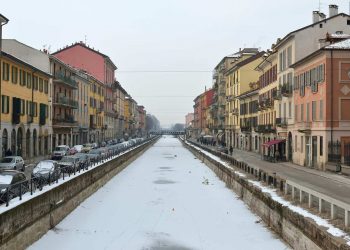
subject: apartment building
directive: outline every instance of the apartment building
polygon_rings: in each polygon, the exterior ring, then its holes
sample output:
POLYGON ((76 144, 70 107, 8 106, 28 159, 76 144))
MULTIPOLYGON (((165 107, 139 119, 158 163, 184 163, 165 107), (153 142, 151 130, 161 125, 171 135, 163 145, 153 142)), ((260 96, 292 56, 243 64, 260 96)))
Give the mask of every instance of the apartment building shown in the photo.
POLYGON ((21 156, 25 159, 49 154, 51 150, 52 135, 51 112, 51 102, 52 98, 51 93, 52 87, 52 83, 49 65, 50 65, 49 58, 47 54, 35 49, 16 40, 12 39, 3 39, 1 74, 2 79, 1 92, 1 122, 2 146, 1 153, 3 157, 5 153, 9 148, 13 154, 21 156))

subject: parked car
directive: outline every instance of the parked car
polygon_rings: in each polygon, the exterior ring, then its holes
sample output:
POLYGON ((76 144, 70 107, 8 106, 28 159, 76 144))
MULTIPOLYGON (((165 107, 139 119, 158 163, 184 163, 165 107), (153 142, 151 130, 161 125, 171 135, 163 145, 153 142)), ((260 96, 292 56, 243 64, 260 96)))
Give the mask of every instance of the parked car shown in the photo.
POLYGON ((92 143, 92 149, 95 149, 99 147, 100 146, 96 143, 92 143))
POLYGON ((90 162, 94 163, 99 161, 100 158, 101 157, 97 154, 83 153, 88 156, 89 160, 89 162, 90 162))
POLYGON ((45 160, 41 161, 33 168, 31 176, 38 185, 42 185, 47 183, 50 181, 54 181, 58 180, 61 174, 61 170, 59 165, 58 165, 57 161, 49 160, 45 160))
POLYGON ((93 149, 93 145, 90 143, 86 143, 88 144, 83 144, 83 146, 81 150, 81 152, 87 153, 91 150, 93 149))
POLYGON ((69 150, 70 148, 66 145, 59 145, 61 146, 57 146, 52 153, 51 159, 54 160, 60 160, 65 156, 69 154, 69 150))
POLYGON ((88 155, 89 154, 82 153, 78 153, 73 156, 80 158, 79 159, 80 169, 82 169, 88 167, 88 166, 90 163, 90 159, 88 155))
POLYGON ((2 159, 0 163, 0 170, 6 170, 4 169, 13 170, 18 170, 23 171, 25 170, 25 166, 23 158, 19 156, 7 156, 2 159))
POLYGON ((89 154, 93 154, 98 155, 98 160, 99 160, 105 156, 106 155, 105 151, 100 149, 99 147, 98 149, 94 149, 89 152, 89 154))
POLYGON ((69 154, 72 155, 77 154, 75 153, 80 153, 82 151, 83 147, 83 145, 77 145, 73 146, 73 147, 69 149, 69 154))
POLYGON ((219 153, 220 152, 227 154, 228 154, 228 149, 225 147, 220 145, 219 146, 218 145, 216 149, 219 153))
POLYGON ((29 184, 25 177, 24 173, 18 171, 12 170, 6 170, 0 172, 0 202, 5 202, 10 200, 13 198, 25 193, 29 190, 29 184))
POLYGON ((70 156, 64 156, 58 163, 61 169, 61 173, 62 172, 68 173, 67 172, 71 173, 77 170, 80 166, 79 159, 78 157, 70 156))

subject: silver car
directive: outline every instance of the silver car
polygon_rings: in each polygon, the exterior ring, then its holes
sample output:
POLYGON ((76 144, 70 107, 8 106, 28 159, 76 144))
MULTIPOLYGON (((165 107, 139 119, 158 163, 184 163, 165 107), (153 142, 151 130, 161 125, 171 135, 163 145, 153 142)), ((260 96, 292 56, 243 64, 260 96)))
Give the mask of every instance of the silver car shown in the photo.
POLYGON ((22 157, 18 156, 6 156, 8 157, 4 157, 0 162, 0 170, 19 170, 24 171, 25 167, 24 161, 22 157))

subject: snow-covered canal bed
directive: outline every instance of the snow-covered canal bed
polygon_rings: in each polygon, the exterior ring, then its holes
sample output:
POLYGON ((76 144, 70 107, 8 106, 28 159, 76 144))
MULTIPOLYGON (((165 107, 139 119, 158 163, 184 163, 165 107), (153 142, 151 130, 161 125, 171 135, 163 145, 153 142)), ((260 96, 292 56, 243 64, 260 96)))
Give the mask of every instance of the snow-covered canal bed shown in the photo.
POLYGON ((120 249, 130 250, 149 249, 206 249, 210 250, 239 249, 284 249, 288 247, 259 222, 259 218, 250 212, 243 202, 217 178, 213 172, 181 145, 178 139, 171 137, 164 137, 140 157, 84 202, 61 222, 55 229, 51 230, 28 249, 109 249, 113 250, 120 249))

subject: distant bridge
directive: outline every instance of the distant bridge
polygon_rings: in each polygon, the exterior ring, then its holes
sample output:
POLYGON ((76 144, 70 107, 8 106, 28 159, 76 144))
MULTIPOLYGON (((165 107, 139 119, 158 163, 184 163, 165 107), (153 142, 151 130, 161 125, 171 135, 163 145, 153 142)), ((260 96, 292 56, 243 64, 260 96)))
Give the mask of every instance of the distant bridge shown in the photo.
POLYGON ((184 135, 185 133, 184 129, 183 131, 166 130, 163 129, 164 130, 151 131, 150 134, 157 135, 184 135))

